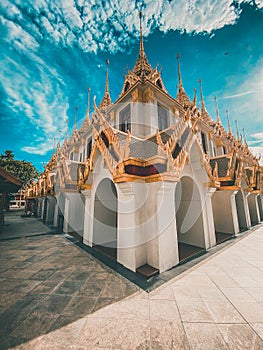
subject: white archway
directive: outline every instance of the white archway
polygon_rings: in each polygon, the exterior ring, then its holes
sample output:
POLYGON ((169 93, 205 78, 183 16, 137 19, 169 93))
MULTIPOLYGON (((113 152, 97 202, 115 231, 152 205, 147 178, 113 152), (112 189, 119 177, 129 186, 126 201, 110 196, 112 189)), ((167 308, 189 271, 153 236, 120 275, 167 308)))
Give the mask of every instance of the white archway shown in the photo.
POLYGON ((244 197, 242 192, 240 189, 237 193, 235 198, 237 211, 239 228, 239 232, 242 232, 248 229, 248 226, 246 216, 244 201, 244 197))
POLYGON ((92 246, 97 250, 114 260, 117 260, 117 222, 118 218, 117 215, 118 205, 117 192, 116 187, 112 180, 108 178, 104 178, 98 185, 96 189, 94 203, 93 229, 92 246))
POLYGON ((183 176, 177 186, 176 185, 175 196, 176 220, 178 241, 179 262, 199 253, 205 249, 205 237, 203 221, 201 196, 198 187, 192 178, 188 176, 183 176))

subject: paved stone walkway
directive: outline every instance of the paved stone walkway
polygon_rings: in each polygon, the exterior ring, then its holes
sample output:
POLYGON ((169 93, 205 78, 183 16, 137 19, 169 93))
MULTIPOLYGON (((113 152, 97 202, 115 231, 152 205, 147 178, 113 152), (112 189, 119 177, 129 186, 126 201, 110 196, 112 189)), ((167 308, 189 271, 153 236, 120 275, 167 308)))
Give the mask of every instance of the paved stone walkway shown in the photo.
POLYGON ((27 262, 33 256, 34 265, 42 267, 38 269, 28 265, 24 277, 24 283, 39 283, 33 287, 16 285, 14 276, 7 282, 1 275, 1 286, 13 286, 14 290, 9 295, 19 296, 19 301, 9 307, 2 301, 1 328, 6 319, 11 317, 11 328, 5 327, 1 340, 11 335, 11 339, 24 339, 25 343, 17 346, 16 349, 23 350, 70 349, 74 350, 111 349, 145 349, 164 350, 168 349, 215 350, 221 349, 236 350, 263 350, 263 227, 245 235, 241 240, 237 241, 152 292, 137 291, 133 285, 96 261, 99 271, 95 267, 95 261, 91 263, 91 270, 85 262, 88 256, 60 237, 47 237, 28 239, 20 247, 27 255, 17 256, 17 247, 5 245, 9 248, 9 253, 16 261, 11 262, 4 274, 7 279, 8 271, 16 272, 19 264, 27 262), (52 274, 45 281, 41 280, 43 264, 50 253, 50 264, 44 268, 52 274), (60 275, 71 269, 71 264, 80 268, 72 271, 53 287, 53 281, 60 275), (103 287, 96 288, 93 283, 95 276, 102 274, 103 287), (101 298, 110 299, 109 305, 102 308, 96 306, 101 298), (84 267, 83 275, 75 279, 71 277, 84 267), (97 297, 98 299, 90 311, 89 300, 97 297), (46 288, 52 289, 52 294, 47 293, 46 288), (35 255, 35 248, 40 249, 39 253, 35 255), (22 305, 22 312, 15 313, 22 305), (26 342, 26 337, 33 339, 26 342), (83 283, 81 289, 78 283, 83 283), (87 293, 87 285, 90 285, 87 293))
POLYGON ((37 219, 33 218, 21 218, 21 213, 16 214, 12 213, 6 216, 6 225, 0 239, 0 350, 7 349, 35 338, 73 322, 105 306, 113 303, 137 291, 139 288, 93 258, 62 236, 47 234, 50 230, 37 219), (22 237, 30 233, 31 237, 22 237), (37 236, 37 229, 42 234, 37 236), (19 238, 13 240, 14 236, 19 238))

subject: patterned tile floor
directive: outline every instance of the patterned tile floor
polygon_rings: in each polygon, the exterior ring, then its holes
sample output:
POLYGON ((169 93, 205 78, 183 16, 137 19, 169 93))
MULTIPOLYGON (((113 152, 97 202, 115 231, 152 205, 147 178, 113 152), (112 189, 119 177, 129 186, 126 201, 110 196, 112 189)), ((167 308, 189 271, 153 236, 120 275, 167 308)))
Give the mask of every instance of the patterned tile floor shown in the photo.
POLYGON ((168 349, 215 350, 221 349, 236 350, 263 350, 263 226, 256 229, 201 262, 149 293, 138 289, 131 283, 97 261, 62 237, 52 236, 33 237, 11 241, 0 241, 1 252, 0 277, 1 300, 0 313, 1 350, 12 346, 19 350, 55 350, 70 349, 74 350, 111 349, 164 350, 168 349))
POLYGON ((0 239, 0 349, 7 349, 54 330, 73 322, 107 305, 120 300, 139 290, 136 286, 77 247, 62 236, 49 234, 37 236, 36 231, 42 224, 37 219, 31 218, 22 219, 7 217, 11 224, 5 227, 4 235, 11 229, 16 221, 16 233, 18 233, 17 221, 23 226, 24 221, 27 229, 31 222, 35 229, 32 237, 22 237, 20 233, 18 239, 0 239))

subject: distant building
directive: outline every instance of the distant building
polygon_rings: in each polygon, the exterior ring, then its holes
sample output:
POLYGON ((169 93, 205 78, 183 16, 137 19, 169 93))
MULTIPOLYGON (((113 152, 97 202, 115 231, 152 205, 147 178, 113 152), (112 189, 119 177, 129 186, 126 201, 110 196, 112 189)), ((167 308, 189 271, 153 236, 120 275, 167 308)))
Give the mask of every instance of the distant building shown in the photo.
POLYGON ((8 206, 8 202, 7 197, 9 193, 18 191, 18 190, 22 185, 22 181, 4 169, 0 167, 0 233, 2 232, 2 228, 4 223, 4 213, 8 206))
POLYGON ((11 193, 11 200, 9 202, 9 208, 12 209, 24 209, 25 207, 25 197, 24 192, 25 191, 21 190, 15 193, 11 193))
POLYGON ((238 130, 235 138, 230 125, 226 131, 222 125, 216 104, 216 121, 212 119, 206 110, 200 81, 201 108, 197 108, 196 93, 192 102, 184 90, 178 56, 178 70, 179 86, 176 99, 167 93, 159 71, 151 67, 145 53, 141 31, 139 55, 134 67, 127 75, 118 99, 112 104, 109 92, 108 70, 107 69, 105 94, 101 103, 90 117, 89 106, 86 117, 79 131, 75 124, 73 133, 53 155, 40 178, 27 189, 27 199, 35 204, 35 213, 47 223, 59 227, 65 232, 76 232, 82 236, 85 244, 109 256, 132 271, 149 270, 163 272, 192 256, 200 253, 258 223, 263 220, 262 199, 263 170, 258 160, 250 151, 245 139, 241 139, 238 130))

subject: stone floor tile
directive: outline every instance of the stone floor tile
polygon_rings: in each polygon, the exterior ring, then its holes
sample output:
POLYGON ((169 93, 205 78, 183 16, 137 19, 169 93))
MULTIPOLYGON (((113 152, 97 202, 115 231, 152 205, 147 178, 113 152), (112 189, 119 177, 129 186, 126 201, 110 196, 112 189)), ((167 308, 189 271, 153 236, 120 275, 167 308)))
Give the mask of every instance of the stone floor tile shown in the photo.
POLYGON ((167 349, 180 350, 189 350, 189 345, 188 340, 186 336, 184 328, 181 322, 170 321, 158 320, 154 320, 156 321, 151 321, 150 326, 150 349, 153 350, 167 349))
POLYGON ((181 320, 179 312, 176 304, 174 301, 164 300, 151 300, 149 301, 150 309, 150 320, 157 320, 162 321, 160 320, 169 321, 176 321, 180 322, 181 320))
POLYGON ((263 342, 263 323, 251 323, 250 325, 262 340, 263 342))
POLYGON ((193 302, 201 302, 201 298, 200 295, 195 287, 185 286, 174 284, 176 285, 172 285, 172 289, 174 294, 174 297, 178 304, 179 303, 188 301, 193 302))
POLYGON ((64 281, 56 288, 54 292, 55 294, 64 295, 72 295, 80 292, 81 288, 82 288, 84 283, 80 281, 77 281, 67 280, 65 281, 64 281))
POLYGON ((237 301, 243 302, 243 301, 247 302, 247 301, 251 302, 256 301, 246 290, 246 288, 243 288, 245 289, 239 287, 233 288, 227 288, 221 287, 221 289, 225 296, 232 302, 239 302, 237 301))
POLYGON ((239 313, 233 306, 232 304, 228 302, 224 303, 220 302, 205 302, 206 307, 210 313, 213 319, 216 323, 244 323, 246 322, 242 316, 239 313))
POLYGON ((149 293, 149 298, 155 300, 153 299, 160 300, 175 300, 174 292, 172 287, 170 286, 164 287, 166 286, 163 286, 159 288, 158 289, 153 291, 149 293))
POLYGON ((86 343, 87 349, 93 349, 94 347, 110 349, 117 349, 130 350, 135 349, 137 350, 150 349, 150 331, 149 320, 144 320, 138 319, 134 320, 130 319, 106 318, 95 318, 91 316, 86 319, 86 323, 76 345, 82 345, 86 343))
MULTIPOLYGON (((245 290, 255 301, 260 302, 262 303, 263 301, 263 288, 261 287, 246 287, 244 288, 245 290)), ((249 301, 248 299, 247 301, 249 301)))
POLYGON ((245 324, 240 325, 236 324, 224 324, 226 325, 220 324, 218 327, 225 341, 228 345, 230 349, 241 350, 263 350, 263 343, 256 333, 252 330, 250 326, 245 324))
POLYGON ((226 302, 228 301, 226 297, 222 292, 220 289, 215 286, 210 286, 208 287, 204 286, 202 287, 197 287, 197 292, 200 296, 201 300, 205 302, 215 302, 213 301, 220 302, 226 302))
POLYGON ((114 317, 120 319, 133 319, 149 320, 150 314, 149 300, 138 295, 138 296, 131 297, 114 304, 110 305, 103 309, 96 312, 92 317, 107 317, 112 318, 114 317))
POLYGON ((190 302, 179 303, 178 306, 179 311, 183 322, 195 322, 199 323, 204 322, 209 322, 213 323, 214 322, 212 317, 208 310, 203 302, 196 302, 188 301, 190 302))
POLYGON ((91 313, 91 312, 94 308, 97 300, 97 298, 84 297, 80 297, 74 296, 63 311, 63 314, 68 315, 78 315, 78 317, 82 317, 86 316, 91 313))
POLYGON ((184 323, 184 326, 187 338, 190 345, 191 350, 230 350, 226 343, 219 331, 216 324, 202 323, 184 323))
POLYGON ((237 310, 247 322, 256 323, 263 323, 263 307, 260 303, 254 302, 245 302, 233 301, 234 306, 237 310))

